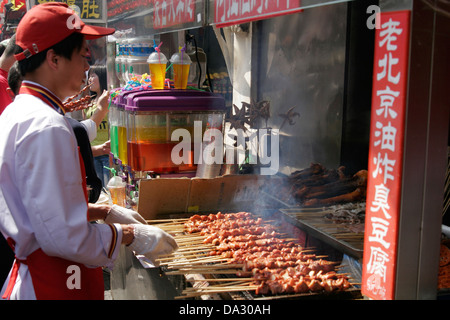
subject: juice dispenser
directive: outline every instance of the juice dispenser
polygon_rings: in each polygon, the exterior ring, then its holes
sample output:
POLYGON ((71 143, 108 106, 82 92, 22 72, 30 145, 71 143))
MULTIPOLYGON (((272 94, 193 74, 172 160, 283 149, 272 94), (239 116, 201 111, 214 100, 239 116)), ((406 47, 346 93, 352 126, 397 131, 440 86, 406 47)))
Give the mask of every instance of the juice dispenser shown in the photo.
POLYGON ((123 104, 119 104, 118 107, 118 131, 117 129, 118 137, 118 157, 122 164, 122 165, 126 166, 128 162, 127 159, 127 137, 126 118, 123 104))
POLYGON ((123 68, 125 56, 125 52, 124 45, 122 40, 118 40, 117 44, 115 64, 117 77, 119 82, 119 86, 123 86, 125 83, 123 68))
POLYGON ((216 123, 221 123, 215 128, 222 131, 225 114, 225 102, 222 96, 203 91, 191 90, 146 90, 126 96, 125 112, 127 117, 128 147, 128 163, 130 170, 138 172, 147 171, 164 174, 195 172, 199 159, 193 158, 198 155, 195 151, 201 149, 201 141, 211 119, 214 118, 216 123), (172 141, 171 136, 175 129, 183 129, 190 137, 190 143, 182 150, 183 158, 189 160, 181 163, 173 163, 172 152, 181 141, 172 141))
POLYGON ((138 92, 137 88, 136 90, 132 90, 124 91, 120 92, 114 99, 111 105, 109 113, 110 137, 110 142, 111 152, 115 160, 120 160, 122 165, 127 165, 127 139, 126 118, 124 110, 124 107, 127 95, 134 94, 132 93, 138 92))
POLYGON ((118 48, 117 39, 113 35, 107 36, 107 53, 106 57, 107 77, 107 88, 108 90, 119 87, 120 83, 116 69, 116 59, 118 55, 118 48))
POLYGON ((114 158, 118 159, 119 156, 118 151, 118 120, 119 122, 118 113, 118 107, 115 103, 111 103, 110 108, 108 114, 108 120, 110 132, 110 147, 111 153, 114 158))
POLYGON ((140 78, 144 74, 150 74, 149 67, 147 62, 147 58, 151 53, 155 51, 153 44, 153 38, 136 37, 128 40, 129 54, 127 60, 127 76, 130 81, 132 77, 136 77, 140 78))

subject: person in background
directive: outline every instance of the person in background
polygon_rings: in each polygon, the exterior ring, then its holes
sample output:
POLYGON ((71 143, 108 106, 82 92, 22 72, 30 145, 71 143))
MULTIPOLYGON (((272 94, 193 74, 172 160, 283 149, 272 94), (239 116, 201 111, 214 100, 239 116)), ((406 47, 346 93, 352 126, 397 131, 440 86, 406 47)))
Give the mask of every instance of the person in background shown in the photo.
POLYGON ((82 157, 80 157, 75 136, 64 114, 63 99, 77 92, 89 67, 86 58, 87 46, 86 39, 97 38, 113 33, 115 29, 86 25, 66 3, 49 2, 33 6, 22 18, 16 30, 17 59, 22 81, 19 93, 0 116, 0 231, 15 253, 15 261, 1 292, 2 299, 50 300, 55 299, 104 299, 104 288, 102 267, 112 268, 122 244, 136 254, 148 256, 151 260, 161 254, 169 254, 178 248, 174 238, 162 230, 144 223, 143 218, 135 211, 115 206, 88 204, 82 157), (89 223, 101 219, 106 223, 89 223), (76 20, 76 27, 67 23, 76 20))
POLYGON ((7 79, 9 70, 15 61, 14 55, 15 45, 15 34, 9 40, 4 52, 0 57, 0 115, 8 104, 12 102, 10 95, 7 93, 8 83, 7 79))
POLYGON ((85 110, 85 114, 86 118, 94 120, 97 125, 97 134, 94 140, 91 142, 94 159, 95 169, 99 178, 102 180, 102 185, 106 188, 109 178, 109 170, 104 167, 109 167, 109 158, 110 148, 109 133, 108 118, 107 114, 109 101, 109 93, 107 90, 107 73, 105 65, 94 65, 90 67, 88 77, 88 82, 90 85, 91 95, 95 95, 93 106, 85 110))
POLYGON ((9 41, 9 39, 4 39, 6 40, 2 40, 0 43, 0 57, 3 54, 9 41))
MULTIPOLYGON (((14 262, 14 254, 11 250, 5 238, 0 234, 0 284, 4 282, 7 278, 9 272, 14 262)), ((18 92, 21 82, 21 78, 18 69, 16 61, 9 69, 7 77, 7 86, 5 90, 0 92, 1 95, 7 94, 13 102, 16 91, 18 92)), ((9 39, 1 42, 5 49, 9 43, 9 39)), ((14 46, 12 46, 11 55, 12 59, 15 61, 14 54, 14 46)), ((0 69, 0 78, 3 79, 3 69, 0 69)), ((1 87, 4 87, 3 83, 1 83, 1 87)), ((5 97, 2 97, 2 102, 5 97)))
MULTIPOLYGON (((0 284, 4 283, 14 262, 14 253, 10 248, 5 238, 0 234, 0 284)), ((18 92, 19 86, 20 88, 21 78, 19 72, 17 68, 17 63, 14 63, 12 67, 10 68, 7 79, 9 85, 6 89, 6 93, 11 97, 11 100, 14 100, 15 93, 18 92)))
POLYGON ((13 101, 15 97, 18 93, 22 82, 20 73, 18 68, 18 64, 16 61, 11 67, 8 73, 7 82, 8 82, 8 86, 6 90, 9 95, 10 96, 12 101, 13 101))

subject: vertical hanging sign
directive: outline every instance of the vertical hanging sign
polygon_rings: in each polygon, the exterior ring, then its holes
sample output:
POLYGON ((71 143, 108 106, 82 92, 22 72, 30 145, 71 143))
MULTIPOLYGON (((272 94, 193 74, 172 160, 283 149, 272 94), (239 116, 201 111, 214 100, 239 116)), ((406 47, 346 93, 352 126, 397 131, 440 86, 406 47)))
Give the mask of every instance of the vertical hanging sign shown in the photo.
POLYGON ((398 227, 401 191, 404 138, 404 129, 406 100, 409 44, 410 11, 382 12, 379 27, 376 31, 375 42, 371 121, 368 171, 369 175, 367 192, 364 249, 362 272, 362 293, 370 298, 388 300, 394 299, 395 289, 398 227))

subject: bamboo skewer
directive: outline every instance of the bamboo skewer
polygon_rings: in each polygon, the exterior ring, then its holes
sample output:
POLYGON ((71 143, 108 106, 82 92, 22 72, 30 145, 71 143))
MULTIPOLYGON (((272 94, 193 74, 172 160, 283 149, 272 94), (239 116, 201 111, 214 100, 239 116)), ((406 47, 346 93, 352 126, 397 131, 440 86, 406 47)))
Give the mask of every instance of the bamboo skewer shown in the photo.
POLYGON ((209 282, 202 283, 200 282, 194 284, 193 287, 187 288, 186 288, 182 291, 195 291, 199 289, 201 290, 204 289, 210 289, 227 287, 232 286, 236 287, 247 286, 251 285, 254 281, 248 281, 250 280, 245 281, 241 281, 237 280, 238 281, 231 281, 227 283, 219 283, 211 285, 209 282))
POLYGON ((183 241, 193 240, 197 240, 199 239, 203 240, 207 237, 200 235, 176 235, 177 239, 183 241))
MULTIPOLYGON (((243 282, 250 281, 252 282, 256 280, 253 278, 212 278, 210 279, 190 279, 187 281, 194 282, 228 282, 226 281, 233 282, 243 282)), ((262 279, 257 279, 260 280, 262 279)))
POLYGON ((205 260, 210 260, 225 259, 221 256, 217 255, 209 255, 208 253, 202 252, 191 252, 193 253, 184 254, 176 256, 159 258, 156 260, 161 261, 163 261, 178 260, 182 259, 186 261, 205 260))
POLYGON ((166 219, 162 219, 146 220, 147 223, 157 223, 174 222, 185 222, 189 220, 189 218, 168 218, 166 219))
POLYGON ((226 269, 222 270, 204 269, 199 269, 192 268, 188 269, 180 269, 166 272, 167 275, 180 275, 196 273, 199 274, 236 274, 238 270, 232 270, 226 269))
POLYGON ((175 259, 179 259, 183 257, 190 256, 198 255, 199 256, 205 256, 209 254, 210 249, 206 249, 202 248, 201 249, 197 249, 187 250, 180 252, 177 251, 171 254, 162 255, 156 260, 162 260, 160 259, 166 260, 175 259))
POLYGON ((196 242, 203 243, 203 240, 206 238, 203 236, 176 236, 177 243, 178 242, 196 242))
POLYGON ((183 299, 195 297, 203 295, 208 295, 220 293, 225 293, 239 291, 246 291, 255 290, 258 288, 256 287, 251 287, 249 286, 245 288, 238 287, 222 288, 218 288, 211 290, 206 290, 191 292, 184 293, 184 295, 180 296, 174 297, 174 299, 183 299))
POLYGON ((191 297, 193 297, 201 295, 217 293, 223 293, 239 291, 248 291, 255 290, 259 287, 257 286, 248 285, 244 285, 240 286, 220 286, 208 287, 196 288, 192 290, 183 290, 182 292, 183 296, 175 297, 175 299, 183 299, 191 297))
POLYGON ((172 226, 181 228, 185 229, 184 228, 185 223, 183 222, 163 222, 159 223, 148 223, 154 226, 172 226))
POLYGON ((203 242, 205 238, 206 237, 200 236, 196 236, 198 237, 176 237, 176 240, 178 244, 182 244, 198 242, 199 243, 205 243, 203 242))
MULTIPOLYGON (((231 272, 227 274, 234 274, 243 269, 241 268, 231 267, 215 265, 205 266, 200 266, 183 266, 179 268, 172 271, 167 271, 167 273, 175 272, 179 271, 183 272, 190 271, 193 273, 198 273, 209 272, 219 274, 225 271, 229 271, 231 272)), ((228 273, 223 273, 226 274, 228 273)))
POLYGON ((235 264, 231 265, 227 265, 222 263, 223 264, 213 264, 209 265, 199 264, 186 264, 172 265, 168 265, 168 272, 177 271, 191 271, 194 273, 201 273, 204 271, 215 271, 217 274, 222 271, 227 270, 233 271, 233 274, 235 274, 239 271, 242 270, 243 265, 235 264))
POLYGON ((180 248, 176 251, 172 253, 158 256, 161 258, 168 257, 175 257, 180 255, 181 253, 182 255, 197 254, 206 253, 213 249, 212 247, 208 247, 200 246, 202 247, 192 248, 180 248))
POLYGON ((190 259, 190 260, 175 262, 169 263, 168 266, 169 268, 173 268, 179 266, 189 266, 193 265, 209 263, 216 262, 220 262, 227 261, 227 259, 223 258, 219 258, 211 259, 208 257, 206 258, 190 259))
POLYGON ((200 251, 201 252, 197 252, 175 256, 171 256, 155 259, 160 262, 165 261, 178 260, 183 259, 188 260, 191 258, 196 258, 205 257, 209 255, 207 253, 203 253, 200 251))
POLYGON ((176 252, 183 252, 190 251, 195 249, 196 250, 200 249, 203 250, 211 250, 215 248, 215 246, 206 244, 201 243, 203 244, 200 244, 182 247, 180 245, 176 252))
POLYGON ((253 285, 253 286, 249 284, 248 285, 242 284, 244 285, 223 286, 210 286, 187 289, 183 290, 183 292, 188 293, 194 293, 192 292, 199 293, 211 292, 230 291, 235 291, 254 290, 259 286, 253 285))
POLYGON ((192 248, 198 249, 202 247, 207 248, 209 247, 209 250, 211 250, 215 248, 215 246, 211 244, 203 243, 203 241, 194 241, 190 242, 186 241, 184 242, 177 242, 179 248, 177 251, 181 249, 182 251, 186 251, 192 248))

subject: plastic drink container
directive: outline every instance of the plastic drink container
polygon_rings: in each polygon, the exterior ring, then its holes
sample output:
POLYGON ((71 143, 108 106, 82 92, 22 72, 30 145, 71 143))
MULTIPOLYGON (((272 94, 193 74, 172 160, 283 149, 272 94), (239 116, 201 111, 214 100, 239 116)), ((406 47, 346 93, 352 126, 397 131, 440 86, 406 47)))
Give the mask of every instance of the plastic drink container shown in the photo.
POLYGON ((127 62, 128 70, 127 70, 130 81, 134 77, 140 78, 144 74, 149 74, 149 66, 147 62, 147 59, 150 54, 156 50, 152 46, 152 39, 150 38, 136 37, 138 38, 129 39, 128 43, 129 45, 129 54, 127 62))
POLYGON ((124 207, 126 206, 126 183, 119 176, 115 175, 115 170, 111 169, 113 176, 109 181, 107 185, 107 187, 110 193, 112 202, 117 205, 124 207))
POLYGON ((180 50, 180 52, 173 54, 170 60, 174 71, 174 85, 175 89, 186 89, 188 80, 190 64, 191 64, 191 60, 188 54, 184 50, 180 50))
POLYGON ((131 171, 138 172, 151 171, 156 173, 165 174, 192 173, 196 171, 201 151, 201 142, 206 130, 211 124, 211 119, 217 119, 217 128, 222 132, 226 111, 225 100, 220 95, 198 90, 143 90, 126 96, 125 112, 127 116, 128 155, 128 165, 131 171), (171 137, 176 131, 181 132, 190 137, 189 141, 176 135, 176 139, 171 137))
POLYGON ((118 120, 119 122, 118 115, 118 110, 117 105, 113 104, 112 102, 108 115, 109 119, 110 131, 110 144, 111 152, 115 158, 118 158, 118 120))
POLYGON ((119 106, 118 109, 118 118, 119 118, 117 131, 118 141, 118 157, 122 162, 125 166, 128 162, 127 157, 127 130, 126 117, 123 106, 119 106))
POLYGON ((118 46, 116 60, 115 58, 116 71, 117 77, 119 81, 119 86, 123 86, 125 82, 124 77, 124 75, 122 67, 123 62, 125 58, 124 57, 124 46, 122 42, 119 42, 117 46, 118 46))
POLYGON ((168 61, 164 54, 158 50, 149 55, 147 62, 149 65, 151 80, 153 90, 154 89, 164 89, 165 76, 166 72, 166 65, 168 61))

